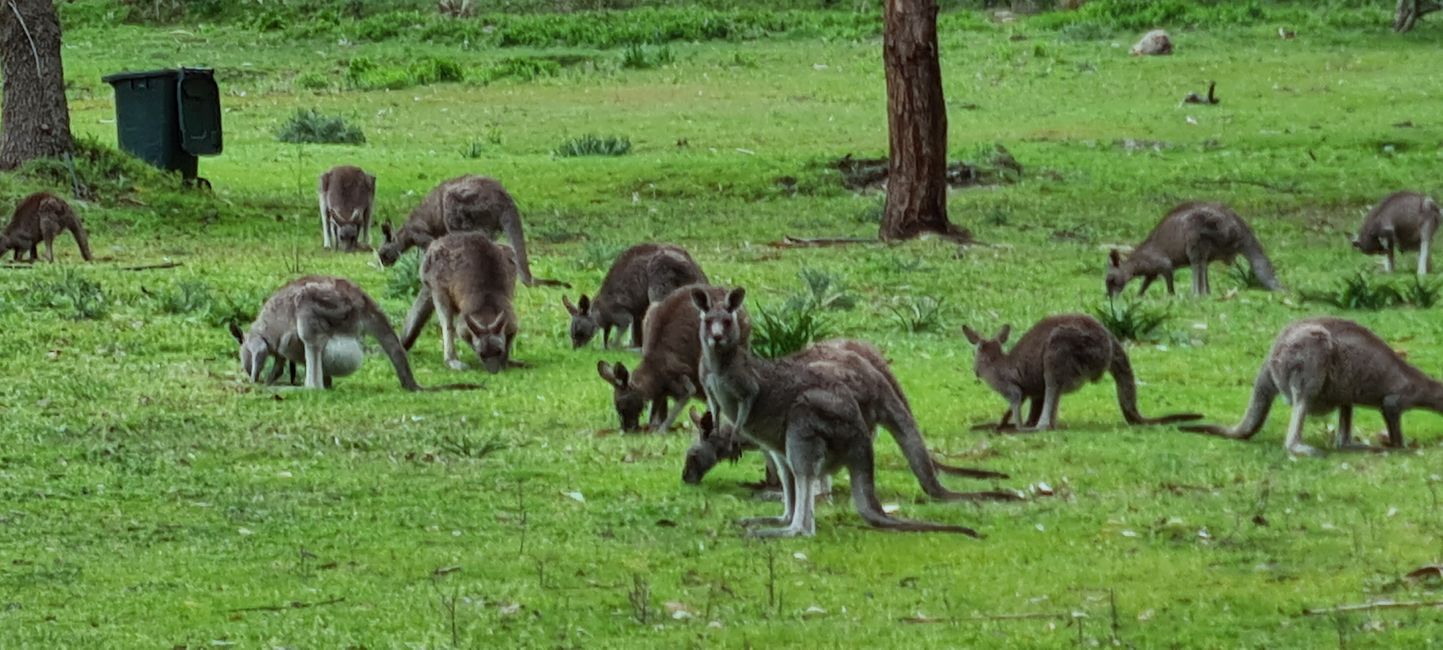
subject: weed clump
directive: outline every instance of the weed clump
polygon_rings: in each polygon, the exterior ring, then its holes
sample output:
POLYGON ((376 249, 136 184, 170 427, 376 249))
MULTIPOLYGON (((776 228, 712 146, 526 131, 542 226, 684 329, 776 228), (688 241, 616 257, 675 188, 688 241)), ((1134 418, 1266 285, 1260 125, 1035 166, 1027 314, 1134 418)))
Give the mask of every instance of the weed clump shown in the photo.
POLYGON ((1300 293, 1305 300, 1329 305, 1340 309, 1370 311, 1375 311, 1398 306, 1431 307, 1436 304, 1440 295, 1440 289, 1437 284, 1423 281, 1415 276, 1401 288, 1383 281, 1376 282, 1369 274, 1360 272, 1338 282, 1331 290, 1305 290, 1300 293))
POLYGON ((1171 319, 1171 313, 1165 309, 1149 307, 1139 302, 1128 301, 1119 306, 1117 299, 1109 299, 1106 303, 1094 310, 1093 315, 1116 337, 1122 341, 1139 341, 1146 340, 1153 336, 1162 325, 1171 319))
POLYGON ((395 264, 387 270, 386 279, 386 295, 393 299, 412 300, 419 293, 421 284, 420 277, 421 251, 413 249, 398 258, 395 264))
POLYGON ((937 331, 941 328, 944 301, 931 296, 923 296, 915 298, 901 299, 892 304, 888 305, 888 309, 892 312, 894 319, 903 332, 915 334, 937 331))
POLYGON ((771 359, 779 358, 799 351, 813 342, 829 335, 830 325, 822 315, 820 309, 806 301, 787 301, 780 309, 771 310, 758 306, 753 324, 752 349, 759 357, 771 359))
POLYGON ((648 69, 666 66, 674 63, 675 58, 670 46, 663 45, 653 51, 638 43, 633 43, 624 50, 621 59, 621 67, 625 69, 648 69))
POLYGON ((343 144, 358 145, 367 142, 361 128, 350 124, 342 117, 324 115, 313 109, 300 109, 290 117, 277 133, 278 141, 297 144, 343 144))
POLYGON ((622 156, 630 152, 632 144, 629 138, 614 136, 603 136, 588 134, 575 138, 571 138, 565 141, 553 151, 554 155, 561 157, 601 156, 622 156))
POLYGON ((34 280, 28 293, 31 309, 45 309, 59 311, 74 320, 99 320, 108 316, 113 301, 102 285, 67 267, 54 277, 40 277, 34 280))

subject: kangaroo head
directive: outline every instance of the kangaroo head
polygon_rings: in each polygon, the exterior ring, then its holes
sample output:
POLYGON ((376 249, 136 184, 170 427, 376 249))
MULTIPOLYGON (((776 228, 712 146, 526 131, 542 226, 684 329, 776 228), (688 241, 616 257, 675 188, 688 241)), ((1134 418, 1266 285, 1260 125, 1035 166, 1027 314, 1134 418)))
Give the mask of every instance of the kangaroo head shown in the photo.
POLYGON ((1109 252, 1109 260, 1105 280, 1106 290, 1110 297, 1118 295, 1130 279, 1130 275, 1123 269, 1121 255, 1119 251, 1115 249, 1109 252))
POLYGON ((577 303, 573 304, 567 296, 562 296, 563 305, 571 315, 569 331, 574 350, 584 346, 594 337, 598 328, 598 323, 591 310, 593 301, 585 294, 581 294, 577 303))
POLYGON ((735 461, 742 453, 742 448, 730 425, 718 428, 713 413, 707 412, 699 415, 695 409, 690 409, 690 416, 698 430, 698 440, 687 450, 682 478, 685 483, 693 485, 699 484, 705 475, 722 460, 735 461))
POLYGON ((463 336, 474 350, 486 371, 493 374, 498 373, 505 367, 509 359, 509 350, 506 338, 506 314, 502 311, 489 323, 483 323, 470 314, 466 315, 465 320, 466 328, 463 332, 463 336))
POLYGON ((1011 329, 1010 324, 1004 324, 996 336, 990 339, 982 337, 979 333, 968 326, 964 325, 962 329, 965 337, 975 348, 974 371, 979 378, 989 381, 1003 372, 1006 359, 1006 355, 1003 346, 1009 338, 1011 329))
POLYGON ((598 361, 597 368, 599 376, 613 387, 613 400, 615 409, 619 417, 621 429, 625 432, 640 430, 640 418, 646 402, 642 392, 630 381, 631 377, 624 365, 619 362, 609 366, 605 361, 598 361))
POLYGON ((262 373, 266 362, 270 355, 270 350, 268 345, 262 337, 244 334, 235 322, 231 321, 228 325, 228 329, 239 345, 239 356, 243 373, 253 382, 260 382, 262 373))
POLYGON ((349 216, 344 215, 334 208, 328 208, 328 217, 335 226, 336 236, 339 242, 339 249, 345 251, 351 251, 357 248, 363 211, 358 208, 352 210, 349 216))
POLYGON ((381 229, 383 237, 383 243, 376 251, 379 262, 385 267, 389 267, 395 264, 400 256, 402 247, 398 239, 394 233, 390 222, 386 221, 381 224, 381 229))
POLYGON ((691 296, 700 316, 700 325, 699 332, 703 348, 724 351, 734 350, 740 345, 742 336, 738 313, 742 306, 745 296, 745 288, 737 287, 729 292, 723 300, 715 301, 707 290, 700 288, 692 289, 691 296))

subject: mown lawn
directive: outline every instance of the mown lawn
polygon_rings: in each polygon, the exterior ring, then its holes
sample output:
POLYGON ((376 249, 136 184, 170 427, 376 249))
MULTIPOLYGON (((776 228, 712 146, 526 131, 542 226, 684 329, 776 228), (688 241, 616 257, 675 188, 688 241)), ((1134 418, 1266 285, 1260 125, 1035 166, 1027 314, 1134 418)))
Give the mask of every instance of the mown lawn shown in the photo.
MULTIPOLYGON (((216 66, 225 96, 226 154, 200 163, 215 195, 182 195, 152 180, 80 207, 102 261, 84 267, 66 238, 58 266, 0 271, 0 547, 0 647, 46 647, 1021 647, 1119 644, 1138 647, 1422 647, 1440 638, 1437 608, 1300 616, 1303 609, 1382 599, 1438 600, 1441 583, 1405 581, 1402 574, 1443 559, 1439 418, 1421 411, 1404 417, 1409 452, 1291 460, 1282 449, 1284 409, 1248 444, 1193 436, 1168 427, 1125 428, 1108 380, 1063 400, 1063 431, 1014 438, 969 431, 1003 412, 1003 400, 974 378, 960 326, 1024 328, 1045 315, 1100 308, 1107 248, 1136 242, 1176 202, 1223 199, 1253 223, 1289 292, 1238 291, 1226 268, 1215 266, 1212 299, 1168 298, 1155 287, 1143 303, 1172 315, 1152 340, 1129 347, 1145 414, 1195 410, 1229 423, 1242 413, 1257 366, 1279 328, 1296 317, 1333 312, 1367 323, 1429 373, 1443 372, 1437 307, 1344 313, 1302 298, 1359 272, 1403 286, 1346 244, 1367 206, 1396 188, 1439 192, 1438 29, 1427 24, 1411 35, 1310 23, 1284 41, 1273 23, 1176 31, 1177 55, 1146 60, 1125 54, 1135 34, 994 23, 979 14, 946 18, 942 46, 953 153, 969 160, 1002 143, 1026 169, 1019 184, 954 191, 950 211, 982 244, 961 249, 939 241, 784 251, 768 244, 783 237, 874 234, 881 198, 847 192, 824 163, 845 155, 886 155, 885 101, 879 39, 812 35, 668 44, 674 62, 643 70, 621 68, 622 49, 458 47, 406 38, 376 44, 252 31, 238 24, 85 25, 67 33, 65 55, 76 133, 114 143, 113 106, 101 74, 182 63, 216 66), (867 531, 842 496, 820 509, 816 538, 765 542, 746 539, 734 520, 778 510, 743 486, 761 475, 757 458, 719 468, 698 488, 678 480, 690 434, 619 436, 597 359, 636 361, 633 351, 570 350, 560 288, 518 289, 519 357, 532 368, 485 378, 446 370, 434 326, 411 355, 421 384, 484 380, 484 391, 407 394, 379 355, 331 391, 272 390, 243 383, 223 320, 233 312, 253 314, 269 291, 301 273, 339 274, 360 282, 399 321, 411 297, 367 256, 323 252, 315 217, 315 176, 335 163, 359 164, 379 176, 379 213, 397 222, 439 180, 470 171, 500 177, 521 203, 536 272, 593 291, 615 252, 642 240, 685 244, 717 283, 747 286, 752 305, 775 307, 805 290, 802 269, 831 275, 857 305, 824 313, 833 334, 871 340, 886 350, 933 447, 952 461, 1010 472, 994 485, 1029 491, 1023 503, 972 505, 927 503, 889 437, 878 438, 881 497, 905 516, 977 527, 987 539, 867 531), (559 56, 573 62, 554 76, 360 91, 345 82, 346 61, 446 58, 472 74, 505 58, 559 56), (281 145, 274 132, 302 107, 343 115, 366 131, 364 146, 281 145), (617 158, 554 158, 562 140, 590 133, 630 137, 633 152, 617 158), (912 333, 894 312, 940 303, 939 316, 912 333), (1178 104, 1217 79, 1220 106, 1178 104), (167 270, 121 271, 116 266, 181 261, 167 270), (59 290, 91 296, 84 311, 59 290), (297 88, 306 73, 326 88, 297 88)), ((32 175, 4 175, 0 187, 9 199, 44 185, 32 175)), ((1309 442, 1329 444, 1331 419, 1311 420, 1309 442)), ((1365 433, 1382 429, 1377 413, 1359 414, 1365 433)), ((988 482, 951 480, 956 489, 987 489, 988 482)))

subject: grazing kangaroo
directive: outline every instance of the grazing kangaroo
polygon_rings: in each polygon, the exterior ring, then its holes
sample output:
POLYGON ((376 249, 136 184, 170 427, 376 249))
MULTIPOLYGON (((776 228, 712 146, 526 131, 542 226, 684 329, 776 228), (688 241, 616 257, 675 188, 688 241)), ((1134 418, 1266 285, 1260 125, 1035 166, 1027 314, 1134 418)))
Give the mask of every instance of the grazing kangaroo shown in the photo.
POLYGON ((1282 287, 1262 246, 1248 225, 1231 209, 1219 203, 1188 202, 1180 205, 1167 214, 1142 243, 1124 261, 1117 250, 1111 251, 1105 281, 1108 296, 1117 296, 1132 278, 1140 276, 1144 278, 1138 295, 1143 295, 1158 276, 1164 279, 1169 295, 1174 295, 1174 271, 1185 265, 1191 266, 1193 293, 1199 296, 1209 294, 1208 264, 1219 260, 1229 263, 1238 255, 1245 257, 1256 275, 1269 290, 1278 291, 1282 287))
POLYGON ((1085 314, 1066 314, 1042 319, 1020 338, 1009 354, 1002 349, 1012 329, 1005 324, 994 339, 985 339, 967 325, 963 327, 964 335, 975 348, 974 373, 1008 401, 1009 407, 998 426, 1001 431, 1013 420, 1018 431, 1051 430, 1057 425, 1060 396, 1076 391, 1084 385, 1099 380, 1104 372, 1111 372, 1116 385, 1119 406, 1127 423, 1131 425, 1161 424, 1202 418, 1199 414, 1178 414, 1152 418, 1143 417, 1138 410, 1136 384, 1131 365, 1121 342, 1093 317, 1085 314), (1025 421, 1021 416, 1021 406, 1026 399, 1031 401, 1031 413, 1025 421))
POLYGON ((425 249, 435 240, 451 232, 480 232, 493 239, 504 231, 515 253, 516 267, 522 281, 526 286, 547 285, 569 286, 557 281, 534 278, 530 270, 521 218, 514 200, 498 180, 474 175, 464 175, 443 182, 426 195, 399 230, 393 231, 388 221, 382 224, 384 243, 376 252, 383 266, 391 266, 405 252, 414 246, 425 249))
POLYGON ((0 235, 0 256, 9 251, 14 251, 14 261, 19 262, 23 252, 29 252, 29 262, 36 262, 39 243, 44 243, 46 261, 54 263, 53 243, 56 236, 61 230, 69 230, 74 237, 84 261, 91 261, 92 257, 86 231, 79 217, 65 200, 49 192, 37 192, 26 197, 18 204, 8 224, 0 235))
MULTIPOLYGON (((819 479, 845 466, 849 470, 854 506, 869 525, 890 530, 950 532, 979 536, 970 528, 894 518, 883 511, 875 494, 872 421, 907 418, 905 404, 870 363, 853 359, 856 353, 840 348, 835 356, 809 362, 798 359, 764 360, 753 355, 748 346, 741 345, 739 314, 746 292, 738 287, 718 301, 708 291, 693 289, 691 295, 700 316, 699 333, 702 345, 702 377, 710 410, 731 421, 736 429, 767 451, 777 466, 783 489, 784 512, 780 518, 749 520, 747 524, 770 523, 781 527, 751 531, 756 536, 810 536, 815 534, 814 493, 819 479)), ((915 475, 931 474, 933 464, 914 428, 897 439, 915 475)), ((945 499, 993 498, 987 495, 948 492, 945 499)))
MULTIPOLYGON (((870 344, 856 340, 836 339, 815 344, 796 354, 791 359, 807 362, 837 360, 866 365, 883 378, 903 407, 900 411, 863 408, 873 429, 879 423, 896 437, 900 444, 913 444, 913 440, 923 444, 909 403, 889 365, 879 350, 870 344)), ((706 473, 722 460, 735 461, 743 452, 757 447, 736 433, 735 428, 727 423, 718 427, 711 413, 697 415, 693 410, 692 417, 698 428, 698 440, 687 452, 682 481, 691 484, 699 483, 706 473)), ((952 466, 933 459, 931 464, 933 472, 914 472, 924 490, 931 496, 944 499, 950 494, 936 479, 935 472, 975 478, 1008 478, 1007 474, 984 470, 952 466)), ((872 374, 850 373, 838 378, 843 380, 873 378, 872 374)), ((1005 499, 1017 498, 1013 492, 996 492, 994 498, 1005 499)), ((854 392, 860 393, 866 389, 866 385, 857 385, 854 392)), ((768 482, 776 471, 769 466, 768 482)))
POLYGON ((486 234, 474 232, 458 232, 438 238, 429 247, 420 267, 421 288, 408 314, 403 330, 402 343, 409 350, 433 312, 439 311, 445 362, 451 369, 464 370, 468 366, 457 358, 455 342, 457 328, 461 327, 461 338, 474 350, 486 371, 495 374, 512 363, 510 357, 518 327, 513 305, 517 268, 504 246, 497 245, 486 234))
POLYGON ((402 387, 411 391, 422 390, 413 377, 405 350, 386 317, 374 300, 353 282, 342 278, 312 275, 300 278, 281 287, 267 300, 246 334, 233 322, 228 327, 239 344, 242 369, 251 380, 259 382, 269 359, 275 361, 265 383, 275 383, 288 363, 304 363, 306 367, 305 388, 330 388, 333 378, 353 374, 361 365, 365 357, 358 337, 364 333, 376 338, 390 359, 402 387))
POLYGON ((1417 274, 1421 277, 1426 275, 1431 266, 1431 241, 1440 224, 1440 210, 1438 204, 1424 194, 1403 191, 1391 194, 1376 206, 1366 215, 1357 237, 1352 240, 1352 245, 1361 252, 1371 255, 1382 254, 1386 255, 1384 262, 1385 270, 1391 273, 1395 267, 1395 251, 1419 251, 1417 274))
MULTIPOLYGON (((604 360, 597 363, 598 374, 613 388, 613 401, 623 431, 639 430, 640 415, 647 404, 651 404, 650 431, 667 432, 689 400, 703 397, 700 378, 701 344, 697 334, 700 321, 691 296, 693 290, 704 291, 719 301, 726 296, 725 288, 690 285, 676 290, 651 308, 644 320, 645 334, 640 364, 631 372, 620 362, 608 365, 604 360), (671 409, 667 408, 668 399, 673 401, 671 409)), ((751 329, 750 319, 743 308, 738 315, 739 338, 742 345, 749 345, 751 329)))
POLYGON ((323 235, 323 244, 326 249, 337 248, 343 251, 352 251, 371 245, 370 232, 374 203, 376 178, 356 166, 335 166, 319 177, 318 196, 323 235))
POLYGON ((707 278, 687 251, 681 247, 663 244, 645 243, 631 247, 618 256, 606 275, 593 299, 582 293, 574 305, 566 295, 562 297, 563 304, 571 316, 570 335, 574 349, 585 346, 600 328, 603 334, 603 348, 609 347, 611 329, 631 330, 633 345, 640 348, 643 344, 643 320, 650 305, 664 299, 677 288, 692 284, 707 284, 707 278))
POLYGON ((1389 447, 1400 448, 1404 443, 1400 415, 1408 409, 1422 408, 1443 414, 1443 385, 1407 362, 1372 331, 1350 320, 1325 317, 1298 320, 1282 328, 1255 379, 1251 400, 1241 422, 1231 428, 1209 425, 1187 425, 1182 430, 1245 440, 1256 434, 1265 422, 1275 398, 1280 396, 1293 407, 1284 449, 1295 455, 1318 455, 1320 451, 1301 442, 1305 417, 1339 411, 1336 447, 1343 450, 1369 450, 1367 443, 1353 443, 1352 418, 1354 405, 1380 409, 1386 426, 1389 447))

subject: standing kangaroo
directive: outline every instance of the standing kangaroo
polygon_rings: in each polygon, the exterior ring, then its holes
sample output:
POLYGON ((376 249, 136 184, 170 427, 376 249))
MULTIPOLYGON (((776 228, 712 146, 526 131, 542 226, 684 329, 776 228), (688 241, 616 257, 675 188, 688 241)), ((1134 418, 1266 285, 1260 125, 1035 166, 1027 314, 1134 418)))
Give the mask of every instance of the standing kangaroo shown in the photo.
MULTIPOLYGON (((950 532, 979 536, 971 528, 897 519, 883 512, 875 493, 873 431, 868 422, 905 417, 906 405, 870 363, 850 358, 856 353, 843 349, 824 359, 808 361, 789 357, 779 360, 758 359, 741 341, 739 315, 746 292, 738 287, 716 301, 709 292, 693 289, 691 294, 700 317, 699 332, 702 345, 702 377, 710 410, 732 422, 736 429, 766 450, 777 467, 783 489, 784 512, 780 518, 749 520, 747 524, 773 524, 781 527, 752 531, 757 536, 811 536, 815 534, 814 493, 819 479, 845 466, 849 470, 854 505, 864 520, 873 526, 892 530, 950 532)), ((915 475, 931 474, 933 465, 925 447, 910 431, 906 439, 897 439, 915 475)), ((986 495, 947 492, 947 499, 992 498, 986 495)))
POLYGON ((46 261, 54 263, 53 243, 57 234, 63 230, 69 230, 75 238, 82 257, 86 261, 92 260, 87 233, 79 217, 65 200, 49 192, 37 192, 26 197, 18 204, 8 224, 0 235, 0 256, 9 251, 14 251, 14 261, 19 262, 23 253, 28 251, 30 263, 37 260, 39 243, 44 243, 46 261))
POLYGON ((402 387, 411 391, 422 390, 413 377, 405 350, 386 317, 374 300, 355 284, 343 278, 313 275, 300 278, 281 287, 267 300, 246 334, 233 322, 228 327, 239 344, 242 369, 251 380, 259 382, 269 359, 275 361, 265 383, 275 383, 288 363, 304 363, 306 367, 305 388, 330 388, 333 378, 353 374, 361 365, 365 357, 358 338, 363 332, 376 338, 391 361, 402 387))
POLYGON ((510 357, 518 327, 513 305, 517 265, 504 247, 496 244, 485 233, 460 232, 442 236, 430 245, 420 267, 421 288, 408 314, 403 330, 402 343, 409 350, 433 312, 439 311, 445 363, 452 369, 463 370, 468 366, 457 358, 455 342, 457 328, 461 327, 461 338, 474 350, 486 371, 495 374, 512 363, 510 357))
POLYGON ((557 281, 534 278, 530 270, 521 218, 514 200, 498 180, 474 175, 464 175, 443 182, 426 195, 399 230, 393 231, 388 221, 381 225, 384 243, 377 251, 379 261, 389 268, 402 254, 414 246, 425 249, 435 240, 453 232, 480 232, 493 239, 504 231, 515 253, 516 269, 524 285, 566 285, 557 281))
MULTIPOLYGON (((600 360, 597 365, 598 374, 613 388, 613 402, 623 431, 639 430, 640 416, 647 404, 651 405, 649 429, 661 433, 667 432, 690 399, 702 397, 700 369, 701 359, 701 342, 697 335, 699 320, 691 295, 693 290, 704 291, 718 301, 726 297, 725 288, 690 285, 678 289, 652 307, 644 319, 645 334, 640 364, 630 373, 622 363, 609 364, 600 360), (668 399, 674 402, 669 412, 667 406, 668 399)), ((743 308, 737 315, 740 345, 749 345, 751 329, 750 319, 743 308)))
POLYGON ((644 346, 643 321, 649 306, 664 299, 677 288, 692 284, 707 284, 707 278, 695 261, 685 249, 674 245, 647 243, 633 246, 619 255, 609 270, 593 299, 582 293, 574 305, 566 295, 562 297, 563 304, 571 316, 570 335, 574 349, 585 346, 600 328, 603 334, 603 347, 609 347, 611 329, 616 328, 620 332, 630 328, 634 347, 644 346))
POLYGON ((1417 274, 1421 277, 1426 275, 1431 265, 1431 241, 1440 224, 1440 208, 1432 199, 1420 193, 1403 191, 1394 193, 1388 196, 1367 214, 1356 238, 1352 240, 1352 245, 1361 252, 1370 255, 1385 254, 1384 269, 1391 274, 1395 267, 1395 251, 1419 251, 1417 274))
POLYGON ((1164 279, 1169 295, 1174 295, 1174 271, 1185 265, 1191 266, 1193 293, 1199 296, 1210 294, 1208 264, 1214 261, 1231 262, 1239 254, 1247 259, 1253 271, 1267 288, 1274 291, 1282 289, 1264 249, 1248 225, 1231 209, 1219 203, 1188 202, 1180 205, 1167 214, 1142 243, 1124 260, 1117 250, 1111 251, 1105 281, 1108 296, 1114 296, 1120 293, 1132 278, 1140 276, 1144 278, 1138 295, 1143 295, 1158 276, 1164 279))
POLYGON ((323 244, 326 249, 336 248, 343 251, 352 251, 371 246, 370 229, 372 219, 376 184, 376 178, 356 166, 335 166, 319 176, 318 196, 323 236, 323 244))
POLYGON ((1265 422, 1275 398, 1280 395, 1293 409, 1284 448, 1294 455, 1318 455, 1320 451, 1301 442, 1305 417, 1339 411, 1336 447, 1343 450, 1372 449, 1365 443, 1353 443, 1352 418, 1354 405, 1380 409, 1387 429, 1389 447, 1400 448, 1404 443, 1400 415, 1408 409, 1422 408, 1443 414, 1443 385, 1407 362, 1372 331, 1350 320, 1325 317, 1298 320, 1282 328, 1255 379, 1251 400, 1241 422, 1231 428, 1209 425, 1183 425, 1182 430, 1245 440, 1256 434, 1265 422))
MULTIPOLYGON (((892 396, 901 402, 901 409, 879 408, 869 403, 863 405, 864 414, 873 431, 878 424, 887 429, 901 445, 921 445, 925 454, 925 445, 906 397, 882 353, 873 345, 856 340, 836 339, 815 344, 792 356, 793 360, 805 362, 843 362, 857 365, 863 372, 841 373, 837 378, 843 381, 854 381, 854 394, 865 394, 869 388, 864 382, 880 376, 893 393, 884 402, 890 403, 892 396)), ((706 473, 722 460, 736 460, 745 450, 758 448, 739 436, 732 425, 718 425, 710 412, 699 416, 693 412, 692 418, 698 429, 698 441, 687 451, 682 480, 690 484, 699 483, 706 473)), ((941 485, 936 476, 936 472, 975 478, 1008 478, 1008 474, 948 465, 932 459, 931 471, 919 471, 914 467, 914 474, 925 491, 934 498, 947 499, 953 494, 941 485)), ((998 499, 1014 499, 1016 495, 1010 492, 987 493, 998 499)), ((776 470, 768 468, 768 481, 776 470)))
POLYGON ((1122 343, 1094 318, 1084 314, 1067 314, 1044 318, 1023 335, 1009 353, 1002 348, 1012 329, 1005 324, 994 339, 985 339, 967 325, 963 327, 964 335, 975 348, 974 373, 1008 401, 1009 407, 997 428, 1003 430, 1013 420, 1018 431, 1051 430, 1057 425, 1060 397, 1099 380, 1104 372, 1111 372, 1116 385, 1119 406, 1126 422, 1131 425, 1161 424, 1202 418, 1200 414, 1178 414, 1152 418, 1143 417, 1138 410, 1136 384, 1131 366, 1122 343), (1031 412, 1025 421, 1020 415, 1024 400, 1031 400, 1031 412))

